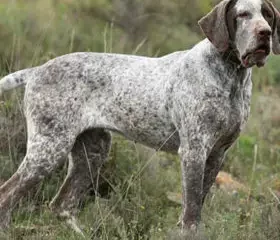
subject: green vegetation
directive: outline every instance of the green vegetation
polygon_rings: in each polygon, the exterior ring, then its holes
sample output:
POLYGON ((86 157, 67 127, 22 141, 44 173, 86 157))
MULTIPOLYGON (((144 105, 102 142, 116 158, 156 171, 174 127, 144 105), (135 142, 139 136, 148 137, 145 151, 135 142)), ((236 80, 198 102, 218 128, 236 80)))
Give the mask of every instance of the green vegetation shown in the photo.
MULTIPOLYGON (((114 52, 136 54, 150 56, 160 56, 178 50, 189 48, 203 38, 196 23, 199 18, 211 9, 215 1, 205 0, 201 1, 185 0, 68 0, 1 0, 0 5, 0 65, 1 75, 23 68, 40 64, 56 56, 77 51, 114 52)), ((254 92, 251 117, 246 129, 228 155, 223 169, 238 179, 250 189, 250 193, 229 194, 222 190, 214 187, 208 197, 203 212, 202 232, 211 240, 234 240, 238 239, 255 240, 269 240, 280 239, 280 82, 279 57, 271 56, 269 63, 265 68, 254 70, 254 92)), ((79 220, 83 226, 88 239, 156 240, 163 239, 180 239, 176 225, 181 209, 180 205, 167 199, 167 192, 181 193, 180 164, 177 156, 156 152, 125 140, 119 136, 114 136, 114 143, 109 161, 103 173, 104 183, 102 187, 104 197, 95 197, 90 193, 79 216, 79 220)), ((13 225, 8 233, 0 235, 0 239, 49 239, 58 240, 83 239, 73 232, 61 221, 55 218, 48 209, 48 204, 65 176, 65 166, 41 184, 38 190, 20 203, 13 216, 13 225)), ((0 181, 6 180, 16 169, 25 154, 26 134, 25 122, 22 110, 22 89, 5 94, 5 102, 0 105, 0 181)), ((280 8, 280 0, 275 1, 280 8)))

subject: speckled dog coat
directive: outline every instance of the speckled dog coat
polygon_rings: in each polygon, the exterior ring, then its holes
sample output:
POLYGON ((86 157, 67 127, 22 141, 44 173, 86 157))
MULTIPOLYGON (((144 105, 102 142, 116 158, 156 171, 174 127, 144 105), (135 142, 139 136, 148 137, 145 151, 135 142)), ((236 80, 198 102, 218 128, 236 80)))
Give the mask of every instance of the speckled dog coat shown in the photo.
POLYGON ((278 36, 279 14, 270 2, 259 0, 224 0, 199 22, 201 27, 207 38, 188 51, 176 52, 160 58, 153 58, 116 54, 94 53, 73 53, 56 58, 41 66, 16 72, 7 76, 0 81, 0 92, 26 84, 24 102, 28 131, 27 154, 16 172, 0 189, 0 225, 2 229, 8 225, 12 208, 26 193, 59 166, 68 154, 70 160, 67 177, 51 204, 51 208, 67 219, 77 231, 80 231, 74 220, 75 208, 91 183, 91 178, 96 176, 97 169, 107 157, 110 149, 111 139, 109 131, 121 133, 128 138, 159 150, 179 153, 182 162, 183 208, 181 222, 183 228, 195 229, 200 219, 202 204, 222 164, 225 152, 237 138, 249 115, 251 90, 251 66, 263 66, 268 55, 273 47, 274 53, 279 54, 279 41, 278 36), (89 160, 90 164, 85 162, 85 151, 89 160))

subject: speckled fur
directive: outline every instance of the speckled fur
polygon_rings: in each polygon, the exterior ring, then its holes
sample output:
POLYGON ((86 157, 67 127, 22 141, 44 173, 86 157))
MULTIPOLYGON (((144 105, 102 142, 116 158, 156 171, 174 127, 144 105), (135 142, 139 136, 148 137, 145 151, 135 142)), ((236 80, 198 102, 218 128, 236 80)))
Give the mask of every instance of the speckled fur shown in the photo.
MULTIPOLYGON (((71 152, 68 174, 61 189, 52 202, 51 207, 62 215, 72 217, 73 211, 96 173, 96 169, 104 162, 109 152, 111 139, 108 130, 118 132, 131 139, 156 149, 172 152, 179 152, 182 161, 183 209, 181 222, 183 228, 194 228, 200 220, 200 213, 204 199, 220 168, 226 151, 237 138, 249 115, 252 83, 251 78, 251 67, 245 67, 240 63, 242 52, 256 48, 260 40, 257 35, 260 28, 276 32, 260 14, 262 1, 258 0, 240 0, 236 1, 224 0, 205 18, 215 22, 215 17, 222 25, 220 30, 228 31, 225 27, 226 6, 234 2, 235 13, 246 6, 252 6, 247 9, 252 15, 252 19, 238 21, 234 33, 235 43, 226 38, 227 32, 213 36, 207 29, 207 23, 200 21, 202 29, 210 40, 205 39, 190 50, 178 52, 159 58, 153 58, 116 54, 94 53, 73 53, 56 58, 41 66, 9 75, 0 82, 0 90, 7 90, 26 83, 26 89, 24 99, 28 130, 27 154, 17 171, 0 189, 0 226, 3 228, 8 225, 11 210, 21 197, 55 169, 62 164, 66 156, 71 152), (248 29, 250 38, 244 39, 241 45, 239 34, 244 34, 244 29, 248 29), (82 156, 87 153, 87 163, 82 156), (217 46, 223 42, 223 46, 217 46)), ((271 47, 272 39, 270 34, 264 41, 271 47)), ((249 63, 257 64, 256 58, 252 56, 249 63)), ((280 44, 274 41, 274 45, 280 44)))

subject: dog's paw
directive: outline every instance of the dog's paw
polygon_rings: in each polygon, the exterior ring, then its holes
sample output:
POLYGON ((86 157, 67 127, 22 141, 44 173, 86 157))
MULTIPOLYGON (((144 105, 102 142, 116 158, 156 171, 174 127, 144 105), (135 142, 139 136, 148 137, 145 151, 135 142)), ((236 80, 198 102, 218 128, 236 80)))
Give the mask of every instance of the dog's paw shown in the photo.
POLYGON ((173 231, 169 232, 170 236, 169 239, 176 240, 207 240, 207 238, 204 234, 204 232, 201 226, 196 223, 190 222, 184 223, 181 216, 179 219, 178 223, 177 221, 177 225, 179 228, 175 231, 173 231))
POLYGON ((177 226, 181 228, 183 232, 183 230, 188 230, 192 232, 196 232, 198 227, 198 223, 194 222, 184 222, 182 216, 180 216, 178 223, 177 221, 177 226))
POLYGON ((85 236, 81 226, 79 225, 77 220, 76 218, 72 216, 72 217, 66 219, 66 223, 77 233, 83 237, 85 238, 85 236))

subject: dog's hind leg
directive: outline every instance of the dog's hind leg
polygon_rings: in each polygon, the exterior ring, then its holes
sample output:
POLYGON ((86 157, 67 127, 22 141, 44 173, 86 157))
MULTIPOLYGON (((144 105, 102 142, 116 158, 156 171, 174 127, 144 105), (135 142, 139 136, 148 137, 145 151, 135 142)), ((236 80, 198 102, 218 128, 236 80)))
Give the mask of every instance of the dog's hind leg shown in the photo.
MULTIPOLYGON (((11 216, 11 212, 20 199, 26 195, 28 191, 33 190, 40 181, 58 167, 62 165, 68 154, 71 150, 75 140, 75 136, 68 131, 66 131, 59 134, 53 134, 53 132, 44 132, 44 134, 40 133, 29 134, 28 140, 27 151, 25 158, 17 170, 10 179, 5 182, 0 188, 0 231, 8 227, 11 216)), ((35 127, 31 130, 37 129, 35 127)))
POLYGON ((82 234, 81 230, 78 226, 75 216, 77 213, 79 205, 84 198, 88 190, 91 186, 96 187, 99 169, 107 158, 109 154, 111 143, 111 137, 110 133, 102 129, 92 129, 86 131, 79 135, 69 156, 68 174, 58 192, 50 204, 50 208, 60 217, 65 218, 68 224, 77 232, 82 234))

